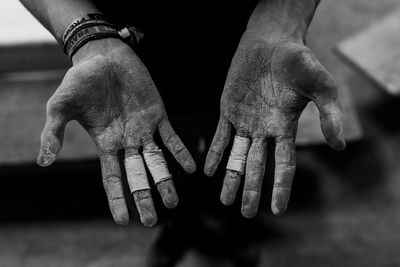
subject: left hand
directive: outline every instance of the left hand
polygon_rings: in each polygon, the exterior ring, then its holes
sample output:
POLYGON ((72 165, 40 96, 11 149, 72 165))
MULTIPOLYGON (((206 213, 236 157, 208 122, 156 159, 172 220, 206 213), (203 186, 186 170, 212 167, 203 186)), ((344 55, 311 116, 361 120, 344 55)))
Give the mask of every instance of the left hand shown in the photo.
POLYGON ((260 198, 263 178, 266 166, 267 146, 273 147, 275 142, 275 174, 271 208, 274 214, 281 214, 286 210, 289 199, 293 177, 295 172, 295 141, 298 119, 309 101, 314 101, 320 112, 321 127, 326 140, 333 149, 341 150, 345 148, 345 142, 343 136, 342 117, 337 98, 337 87, 331 76, 302 41, 287 37, 264 39, 253 32, 246 32, 243 36, 231 64, 221 100, 221 112, 217 130, 208 153, 204 171, 206 175, 211 176, 215 173, 224 151, 230 140, 232 125, 236 131, 236 135, 221 194, 221 200, 223 204, 228 205, 233 204, 243 173, 245 177, 242 205, 242 215, 249 218, 256 215, 260 198))

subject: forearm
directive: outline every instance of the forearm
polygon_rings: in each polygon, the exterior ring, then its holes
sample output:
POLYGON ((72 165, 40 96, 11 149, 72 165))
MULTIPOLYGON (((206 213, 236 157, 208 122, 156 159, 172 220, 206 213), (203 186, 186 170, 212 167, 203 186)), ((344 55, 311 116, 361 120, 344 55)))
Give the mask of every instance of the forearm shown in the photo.
POLYGON ((62 35, 65 30, 70 23, 74 20, 78 18, 82 17, 86 14, 91 13, 100 13, 93 3, 89 0, 20 0, 23 5, 50 31, 57 40, 61 43, 62 35))
POLYGON ((290 36, 298 40, 304 40, 308 28, 320 0, 260 0, 256 8, 250 18, 247 27, 247 32, 256 32, 263 37, 271 37, 271 35, 277 34, 282 35, 282 34, 290 36))

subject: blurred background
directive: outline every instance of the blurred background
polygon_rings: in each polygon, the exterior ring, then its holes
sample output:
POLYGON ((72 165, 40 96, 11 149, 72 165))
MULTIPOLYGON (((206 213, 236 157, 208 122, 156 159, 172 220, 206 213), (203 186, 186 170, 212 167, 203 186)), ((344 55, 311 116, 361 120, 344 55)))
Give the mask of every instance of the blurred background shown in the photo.
POLYGON ((319 128, 318 113, 313 105, 309 105, 301 118, 298 134, 297 169, 288 211, 284 216, 274 217, 269 209, 272 176, 267 173, 259 214, 255 220, 246 220, 240 217, 240 197, 232 207, 222 207, 218 195, 222 184, 223 170, 214 178, 205 178, 200 174, 208 146, 217 122, 212 120, 203 131, 209 133, 197 140, 190 140, 191 125, 185 120, 174 119, 183 133, 183 139, 198 161, 198 174, 186 178, 176 166, 170 166, 172 173, 177 173, 177 188, 180 199, 179 207, 172 211, 162 207, 160 199, 154 194, 160 221, 156 227, 149 229, 142 226, 133 208, 131 223, 125 227, 114 225, 102 187, 100 167, 94 146, 88 135, 74 121, 68 125, 61 154, 56 163, 49 168, 41 168, 34 164, 44 123, 46 102, 57 87, 70 64, 53 37, 15 0, 2 0, 0 6, 0 115, 0 266, 271 266, 400 266, 400 120, 400 41, 400 0, 323 0, 316 13, 307 38, 307 44, 340 84, 340 95, 344 109, 347 146, 344 152, 335 152, 325 145, 319 128), (192 183, 179 181, 192 178, 192 183))

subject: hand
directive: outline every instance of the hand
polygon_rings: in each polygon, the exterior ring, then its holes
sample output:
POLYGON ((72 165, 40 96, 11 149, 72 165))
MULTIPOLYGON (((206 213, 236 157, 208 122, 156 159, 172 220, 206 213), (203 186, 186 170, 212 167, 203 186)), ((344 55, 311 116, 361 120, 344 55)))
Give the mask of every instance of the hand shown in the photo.
POLYGON ((190 154, 170 125, 162 100, 146 68, 130 47, 117 39, 110 38, 90 42, 80 49, 73 57, 73 67, 68 70, 61 84, 47 104, 47 117, 45 126, 41 136, 41 145, 37 163, 42 166, 47 166, 53 163, 62 146, 63 136, 66 123, 71 120, 77 120, 85 129, 93 139, 100 157, 104 187, 107 195, 110 208, 116 224, 126 224, 130 220, 126 202, 123 191, 120 168, 117 156, 119 150, 125 149, 125 165, 130 189, 133 194, 142 223, 147 226, 151 226, 156 223, 157 219, 142 157, 138 152, 142 148, 145 162, 156 183, 159 192, 166 207, 173 208, 178 204, 178 198, 162 152, 155 143, 153 139, 153 134, 158 131, 165 145, 187 173, 194 173, 196 166, 190 154))
POLYGON ((337 88, 331 76, 302 41, 282 34, 274 35, 269 38, 261 38, 257 31, 248 31, 243 36, 231 64, 221 100, 221 112, 217 130, 208 153, 204 171, 206 175, 211 176, 215 173, 224 151, 230 140, 232 126, 236 130, 236 134, 223 185, 221 196, 222 203, 228 205, 233 204, 243 173, 245 177, 242 205, 242 212, 243 216, 250 218, 256 215, 260 198, 263 178, 266 166, 267 146, 275 149, 275 174, 271 208, 274 214, 281 214, 286 210, 289 199, 293 177, 295 172, 295 140, 298 120, 307 103, 311 100, 315 102, 320 112, 320 118, 322 131, 327 141, 334 149, 342 150, 345 146, 341 121, 341 113, 337 100, 337 88))

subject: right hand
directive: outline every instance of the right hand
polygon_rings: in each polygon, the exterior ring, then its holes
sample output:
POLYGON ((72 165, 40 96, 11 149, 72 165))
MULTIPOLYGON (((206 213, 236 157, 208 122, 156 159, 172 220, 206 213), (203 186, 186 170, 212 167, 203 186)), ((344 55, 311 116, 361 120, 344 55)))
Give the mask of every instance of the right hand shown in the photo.
POLYGON ((73 58, 73 65, 66 74, 61 84, 47 103, 46 123, 41 136, 41 145, 37 163, 42 166, 47 166, 53 163, 62 146, 64 130, 67 123, 72 120, 77 120, 85 129, 94 141, 100 158, 104 185, 112 215, 117 224, 127 224, 129 220, 127 205, 123 191, 120 168, 117 156, 118 151, 124 149, 125 153, 128 180, 142 223, 146 226, 151 226, 156 223, 157 217, 147 180, 142 157, 138 152, 142 148, 146 164, 156 181, 156 185, 166 207, 171 208, 175 207, 179 201, 170 175, 165 175, 168 171, 162 152, 158 148, 153 139, 153 135, 157 129, 163 142, 186 172, 193 173, 196 169, 196 165, 189 152, 171 127, 160 95, 146 68, 130 47, 118 39, 109 38, 90 42, 77 51, 73 58), (156 160, 151 162, 151 156, 156 160))

